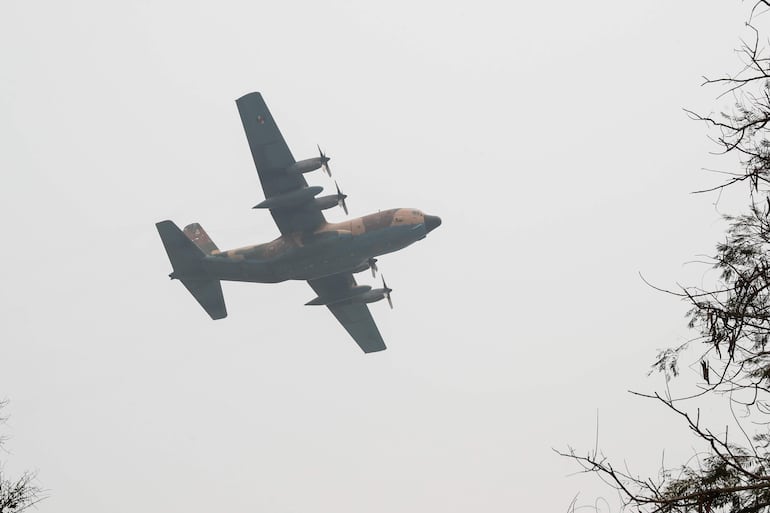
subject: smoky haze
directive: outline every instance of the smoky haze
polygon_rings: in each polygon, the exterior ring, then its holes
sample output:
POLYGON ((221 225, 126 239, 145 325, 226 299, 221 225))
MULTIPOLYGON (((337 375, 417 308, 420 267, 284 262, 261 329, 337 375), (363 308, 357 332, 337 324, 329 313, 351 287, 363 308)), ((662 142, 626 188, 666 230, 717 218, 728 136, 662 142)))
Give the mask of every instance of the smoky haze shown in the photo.
MULTIPOLYGON (((68 2, 5 0, 0 17, 0 165, 4 179, 0 200, 5 244, 0 267, 0 396, 9 398, 7 473, 33 467, 51 496, 39 506, 40 512, 239 511, 390 512, 563 511, 578 490, 588 497, 607 492, 591 480, 564 477, 577 469, 550 450, 568 444, 593 448, 597 409, 603 448, 646 469, 657 469, 664 435, 677 455, 678 435, 645 404, 630 400, 626 389, 649 389, 661 383, 644 375, 657 349, 686 339, 684 306, 645 287, 637 272, 665 285, 690 276, 680 264, 711 249, 721 230, 713 198, 687 194, 715 182, 699 169, 710 164, 704 127, 688 120, 680 108, 713 109, 715 92, 700 89, 701 75, 736 70, 734 52, 746 15, 737 2, 555 2, 502 5, 496 2, 390 2, 386 7, 350 2, 68 2), (444 225, 425 240, 378 262, 393 291, 394 311, 381 301, 371 307, 389 350, 365 356, 326 309, 304 306, 315 294, 303 281, 271 285, 224 283, 229 318, 214 323, 176 281, 154 227, 156 221, 199 222, 221 249, 266 241, 279 235, 270 215, 250 208, 263 199, 234 100, 251 91, 261 91, 296 159, 312 157, 322 145, 354 217, 394 207, 413 207, 441 216, 444 225)), ((333 193, 333 181, 316 171, 307 180, 333 193)), ((338 208, 326 217, 344 220, 338 208)), ((361 283, 378 284, 363 273, 361 283)))

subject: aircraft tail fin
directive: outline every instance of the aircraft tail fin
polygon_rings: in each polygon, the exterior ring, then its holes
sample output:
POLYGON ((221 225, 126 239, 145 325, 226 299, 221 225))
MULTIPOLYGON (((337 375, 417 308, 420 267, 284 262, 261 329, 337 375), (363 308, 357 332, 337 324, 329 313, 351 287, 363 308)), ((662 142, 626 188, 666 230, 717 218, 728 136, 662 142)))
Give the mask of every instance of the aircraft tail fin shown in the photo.
POLYGON ((195 244, 203 253, 208 255, 218 253, 219 249, 199 223, 194 223, 187 225, 184 229, 184 234, 195 243, 195 244))
POLYGON ((171 221, 166 220, 155 224, 174 270, 172 278, 177 278, 186 275, 191 275, 200 274, 201 268, 201 261, 205 255, 197 245, 191 240, 171 221))
POLYGON ((212 319, 220 319, 227 316, 220 280, 206 277, 202 268, 202 261, 205 256, 203 250, 171 221, 163 221, 155 224, 174 270, 170 277, 179 279, 212 319))

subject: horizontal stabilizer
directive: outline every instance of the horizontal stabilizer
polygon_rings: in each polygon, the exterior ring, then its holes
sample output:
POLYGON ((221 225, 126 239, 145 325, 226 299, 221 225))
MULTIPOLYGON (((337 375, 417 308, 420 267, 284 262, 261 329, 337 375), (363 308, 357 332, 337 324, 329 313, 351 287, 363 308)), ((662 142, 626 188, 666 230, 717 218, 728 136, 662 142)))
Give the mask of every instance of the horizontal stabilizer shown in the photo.
POLYGON ((173 222, 169 220, 156 223, 156 226, 174 270, 175 275, 180 276, 187 274, 192 274, 198 271, 200 267, 200 262, 205 255, 173 222))
MULTIPOLYGON (((202 267, 202 262, 206 255, 200 247, 171 221, 163 221, 156 224, 159 233, 174 270, 170 277, 179 279, 212 319, 220 319, 227 316, 220 280, 207 277, 202 267)), ((207 237, 201 227, 201 232, 207 237)))
POLYGON ((194 280, 181 279, 182 283, 209 315, 214 320, 225 318, 227 314, 220 281, 214 279, 194 280))

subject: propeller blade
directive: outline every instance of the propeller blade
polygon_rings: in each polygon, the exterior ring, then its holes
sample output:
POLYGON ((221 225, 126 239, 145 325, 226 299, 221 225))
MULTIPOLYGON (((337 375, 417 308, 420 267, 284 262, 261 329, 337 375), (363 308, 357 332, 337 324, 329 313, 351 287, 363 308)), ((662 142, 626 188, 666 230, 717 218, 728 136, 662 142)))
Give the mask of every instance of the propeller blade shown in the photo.
POLYGON ((348 215, 348 209, 345 201, 347 197, 347 195, 343 194, 340 189, 336 181, 335 180, 335 184, 337 192, 337 204, 342 207, 346 215, 348 215))
POLYGON ((320 145, 317 145, 317 146, 322 163, 322 167, 329 177, 331 177, 331 174, 328 162, 331 159, 326 156, 322 150, 321 151, 320 145))
POLYGON ((372 272, 373 278, 377 277, 376 276, 376 272, 378 271, 378 268, 376 264, 377 260, 376 258, 370 258, 368 262, 370 268, 372 272))
POLYGON ((388 288, 384 279, 384 275, 381 275, 383 286, 384 292, 384 296, 387 298, 390 308, 393 309, 393 303, 391 297, 391 295, 392 289, 388 288))

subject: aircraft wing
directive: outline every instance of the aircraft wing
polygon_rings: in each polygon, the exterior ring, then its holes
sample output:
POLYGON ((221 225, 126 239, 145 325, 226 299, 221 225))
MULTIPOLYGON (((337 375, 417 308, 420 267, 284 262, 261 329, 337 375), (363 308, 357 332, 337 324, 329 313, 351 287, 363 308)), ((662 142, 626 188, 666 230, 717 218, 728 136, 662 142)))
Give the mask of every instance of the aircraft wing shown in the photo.
MULTIPOLYGON (((266 199, 301 189, 306 188, 308 185, 302 174, 286 172, 286 168, 296 162, 272 116, 259 92, 254 92, 245 95, 236 101, 244 129, 263 190, 266 199)), ((271 208, 271 213, 281 233, 285 234, 300 231, 311 231, 326 222, 321 210, 310 201, 303 206, 286 208, 271 208)))
MULTIPOLYGON (((363 303, 328 304, 327 307, 361 348, 366 353, 381 351, 387 348, 366 304, 363 303)), ((341 273, 314 280, 307 281, 320 298, 328 298, 343 297, 347 295, 349 290, 357 285, 352 273, 341 273)))

